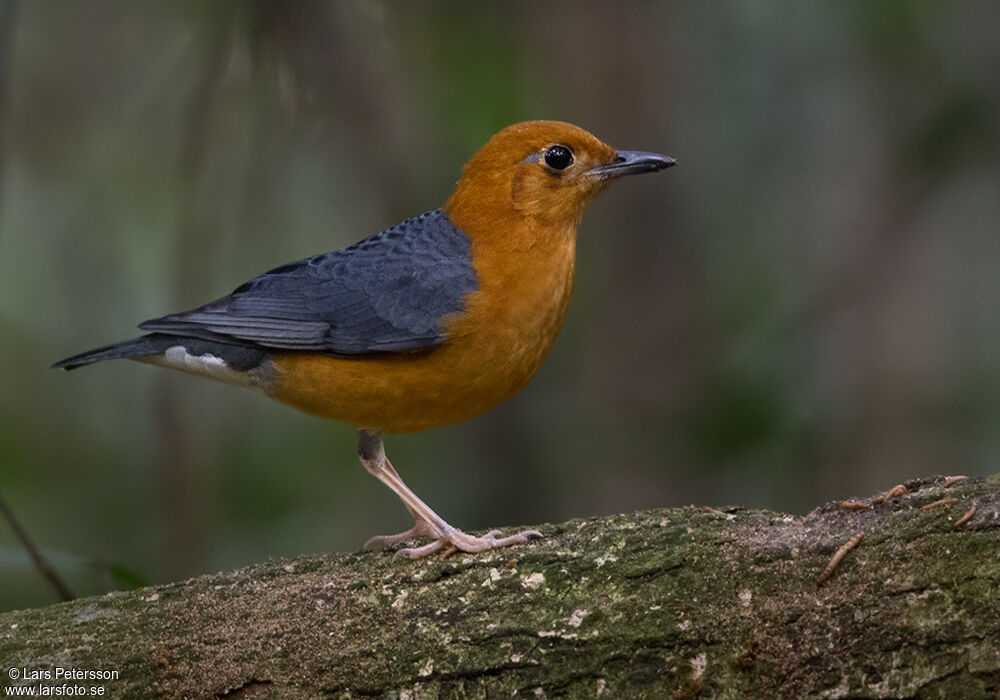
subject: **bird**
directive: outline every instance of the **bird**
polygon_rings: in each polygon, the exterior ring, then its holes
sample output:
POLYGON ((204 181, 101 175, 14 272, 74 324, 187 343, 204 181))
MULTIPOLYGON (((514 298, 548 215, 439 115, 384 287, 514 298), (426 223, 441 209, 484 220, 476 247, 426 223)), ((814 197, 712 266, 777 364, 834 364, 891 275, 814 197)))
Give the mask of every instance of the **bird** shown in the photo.
POLYGON ((232 293, 193 309, 145 321, 138 326, 146 334, 69 357, 52 366, 69 370, 103 361, 125 358, 251 389, 308 414, 347 423, 358 433, 358 455, 364 468, 395 493, 413 517, 413 527, 399 534, 374 536, 364 546, 387 548, 428 539, 430 543, 397 549, 396 556, 422 557, 441 550, 444 557, 457 552, 475 553, 524 543, 542 535, 535 529, 504 536, 496 529, 477 537, 452 526, 409 489, 386 456, 382 435, 417 432, 457 423, 480 414, 518 393, 534 376, 553 345, 567 310, 573 286, 577 229, 585 209, 610 183, 623 176, 657 171, 675 165, 675 159, 657 153, 614 149, 582 128, 566 122, 539 120, 508 125, 491 137, 465 165, 456 186, 445 205, 400 222, 351 246, 276 267, 240 285, 232 293))

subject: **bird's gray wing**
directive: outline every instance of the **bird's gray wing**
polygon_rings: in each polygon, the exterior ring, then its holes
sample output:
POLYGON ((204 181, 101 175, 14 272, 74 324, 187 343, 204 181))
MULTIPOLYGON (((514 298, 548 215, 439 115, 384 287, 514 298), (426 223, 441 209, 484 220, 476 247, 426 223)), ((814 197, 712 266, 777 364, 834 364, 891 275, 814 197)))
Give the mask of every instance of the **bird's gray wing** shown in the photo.
POLYGON ((139 327, 147 331, 258 345, 268 348, 321 352, 337 356, 419 351, 435 347, 445 340, 441 322, 446 315, 462 311, 464 297, 479 287, 471 260, 469 238, 440 210, 433 210, 402 222, 349 247, 278 267, 238 287, 232 294, 195 309, 143 322, 139 327))

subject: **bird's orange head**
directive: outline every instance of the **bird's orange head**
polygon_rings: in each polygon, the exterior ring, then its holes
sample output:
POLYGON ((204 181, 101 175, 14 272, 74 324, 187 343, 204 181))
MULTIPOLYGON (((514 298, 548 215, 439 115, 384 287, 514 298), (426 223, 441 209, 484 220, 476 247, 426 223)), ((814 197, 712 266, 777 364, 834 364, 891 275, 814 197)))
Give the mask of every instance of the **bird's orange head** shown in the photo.
POLYGON ((635 151, 617 151, 580 127, 560 121, 528 121, 508 126, 494 135, 466 164, 461 178, 445 209, 456 222, 480 220, 487 211, 494 220, 500 215, 534 219, 545 226, 560 225, 575 228, 588 204, 615 178, 624 175, 658 170, 674 164, 674 159, 659 154, 635 151))

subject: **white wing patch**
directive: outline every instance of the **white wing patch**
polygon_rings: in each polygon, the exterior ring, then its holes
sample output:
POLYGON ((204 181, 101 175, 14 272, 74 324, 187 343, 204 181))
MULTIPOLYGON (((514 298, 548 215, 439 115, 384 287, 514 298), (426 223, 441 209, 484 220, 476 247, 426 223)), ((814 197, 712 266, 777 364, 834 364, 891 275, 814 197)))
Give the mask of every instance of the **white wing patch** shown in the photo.
POLYGON ((257 388, 249 373, 236 371, 230 368, 223 359, 211 354, 191 355, 183 345, 177 345, 167 349, 162 355, 152 356, 145 360, 149 363, 186 372, 198 376, 210 378, 222 382, 249 388, 257 388))

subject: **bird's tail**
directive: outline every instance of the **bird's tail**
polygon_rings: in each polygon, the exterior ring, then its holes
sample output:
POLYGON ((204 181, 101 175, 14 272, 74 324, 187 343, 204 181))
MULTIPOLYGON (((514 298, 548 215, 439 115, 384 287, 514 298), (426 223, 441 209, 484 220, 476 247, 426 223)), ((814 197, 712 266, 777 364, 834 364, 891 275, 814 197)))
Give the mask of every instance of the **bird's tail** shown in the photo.
POLYGON ((160 334, 150 334, 129 340, 105 346, 75 355, 55 363, 52 367, 70 370, 87 365, 108 360, 128 358, 132 358, 162 354, 172 345, 178 344, 177 338, 160 334))

